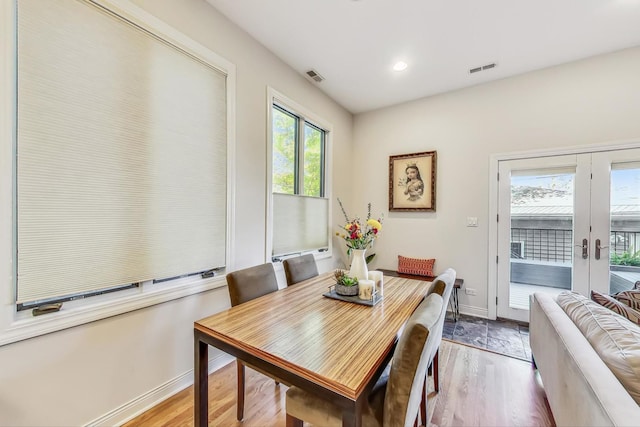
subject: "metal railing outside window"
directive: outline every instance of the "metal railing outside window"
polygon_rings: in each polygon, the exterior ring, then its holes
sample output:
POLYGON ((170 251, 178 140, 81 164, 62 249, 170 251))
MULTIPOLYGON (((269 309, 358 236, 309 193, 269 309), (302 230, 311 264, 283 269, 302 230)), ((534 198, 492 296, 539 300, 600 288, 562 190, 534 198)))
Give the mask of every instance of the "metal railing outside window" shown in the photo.
POLYGON ((529 260, 563 262, 570 262, 572 258, 572 230, 560 229, 535 229, 511 228, 511 242, 523 242, 524 251, 519 257, 512 254, 512 258, 517 258, 529 260))
POLYGON ((610 249, 612 254, 614 253, 620 255, 626 252, 635 252, 640 250, 640 232, 612 231, 610 241, 610 249))
MULTIPOLYGON (((572 230, 568 229, 537 229, 511 228, 511 239, 512 245, 511 258, 540 261, 571 262, 573 253, 573 241, 572 230), (519 243, 515 245, 512 243, 519 243)), ((610 240, 610 253, 620 255, 627 252, 640 250, 640 232, 615 231, 611 231, 610 240)))

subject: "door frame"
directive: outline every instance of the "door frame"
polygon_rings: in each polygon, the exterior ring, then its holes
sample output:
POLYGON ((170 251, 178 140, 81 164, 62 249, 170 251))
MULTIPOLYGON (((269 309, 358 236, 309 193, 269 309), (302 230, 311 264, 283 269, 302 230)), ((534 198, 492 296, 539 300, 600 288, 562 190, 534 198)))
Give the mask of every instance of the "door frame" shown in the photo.
MULTIPOLYGON (((612 171, 612 165, 628 164, 632 163, 635 170, 640 163, 640 148, 632 151, 615 151, 594 153, 592 157, 592 174, 591 193, 600 195, 609 200, 611 199, 611 179, 602 179, 603 177, 610 178, 612 171)), ((607 294, 611 293, 610 258, 610 249, 605 249, 602 253, 600 259, 595 259, 595 255, 591 257, 590 270, 590 289, 598 292, 607 294)), ((599 207, 598 200, 592 197, 589 209, 592 217, 591 221, 592 231, 590 246, 595 249, 595 240, 600 239, 605 248, 609 248, 612 218, 599 207)))
POLYGON ((488 273, 487 282, 488 286, 487 293, 487 314, 489 319, 495 320, 497 316, 498 267, 497 263, 498 249, 498 195, 499 191, 498 166, 500 161, 525 159, 529 158, 602 152, 608 151, 640 148, 640 138, 631 139, 578 146, 502 153, 490 154, 489 177, 489 200, 488 233, 488 273))
MULTIPOLYGON (((588 212, 590 208, 590 190, 591 180, 589 175, 591 164, 591 153, 579 154, 559 155, 518 159, 503 160, 499 161, 498 166, 501 175, 498 184, 498 211, 500 215, 507 218, 497 223, 498 243, 498 258, 509 260, 497 265, 497 280, 496 285, 499 304, 496 304, 497 310, 496 314, 517 321, 528 321, 529 315, 528 310, 510 307, 510 260, 509 245, 512 225, 509 216, 511 209, 511 192, 512 182, 511 178, 514 171, 540 172, 541 176, 548 172, 556 172, 560 170, 572 171, 574 179, 573 198, 573 212, 588 212)), ((572 290, 584 294, 588 291, 589 277, 589 260, 581 257, 572 257, 572 290)), ((573 233, 572 246, 584 237, 590 240, 590 215, 574 215, 572 219, 572 227, 573 233)))

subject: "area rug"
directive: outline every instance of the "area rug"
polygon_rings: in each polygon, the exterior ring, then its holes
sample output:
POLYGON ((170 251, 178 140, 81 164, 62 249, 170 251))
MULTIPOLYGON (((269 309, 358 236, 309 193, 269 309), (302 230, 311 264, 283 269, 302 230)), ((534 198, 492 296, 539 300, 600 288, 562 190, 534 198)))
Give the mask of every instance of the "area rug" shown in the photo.
POLYGON ((460 315, 457 322, 447 318, 444 325, 443 338, 455 342, 526 361, 531 361, 531 353, 529 341, 529 326, 506 320, 491 320, 470 316, 460 315))

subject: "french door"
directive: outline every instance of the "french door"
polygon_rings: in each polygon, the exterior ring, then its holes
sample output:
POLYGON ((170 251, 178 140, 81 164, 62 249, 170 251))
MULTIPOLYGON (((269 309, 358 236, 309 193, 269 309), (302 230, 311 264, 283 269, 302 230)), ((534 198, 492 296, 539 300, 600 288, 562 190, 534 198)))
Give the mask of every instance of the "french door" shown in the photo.
POLYGON ((612 293, 631 288, 640 278, 640 149, 621 150, 499 161, 498 201, 497 316, 528 322, 529 295, 534 292, 559 293, 566 290, 572 290, 588 296, 591 289, 603 293, 612 293))

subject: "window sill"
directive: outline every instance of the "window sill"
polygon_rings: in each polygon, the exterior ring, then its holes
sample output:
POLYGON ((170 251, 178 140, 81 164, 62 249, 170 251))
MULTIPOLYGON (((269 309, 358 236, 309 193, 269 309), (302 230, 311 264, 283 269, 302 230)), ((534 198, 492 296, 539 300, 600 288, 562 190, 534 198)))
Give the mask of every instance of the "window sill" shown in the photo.
POLYGON ((105 295, 90 299, 65 303, 60 311, 35 317, 31 316, 31 311, 16 312, 14 307, 13 320, 0 331, 0 346, 58 331, 125 313, 218 288, 226 286, 225 275, 221 274, 209 279, 192 278, 176 283, 163 284, 162 286, 148 285, 142 289, 134 289, 126 291, 126 295, 105 295))
POLYGON ((330 258, 333 256, 332 249, 330 248, 323 251, 307 251, 299 252, 287 255, 272 256, 271 261, 274 265, 281 264, 285 260, 290 258, 294 258, 300 256, 310 254, 314 255, 314 259, 317 261, 330 258), (274 258, 278 258, 275 261, 274 258))

